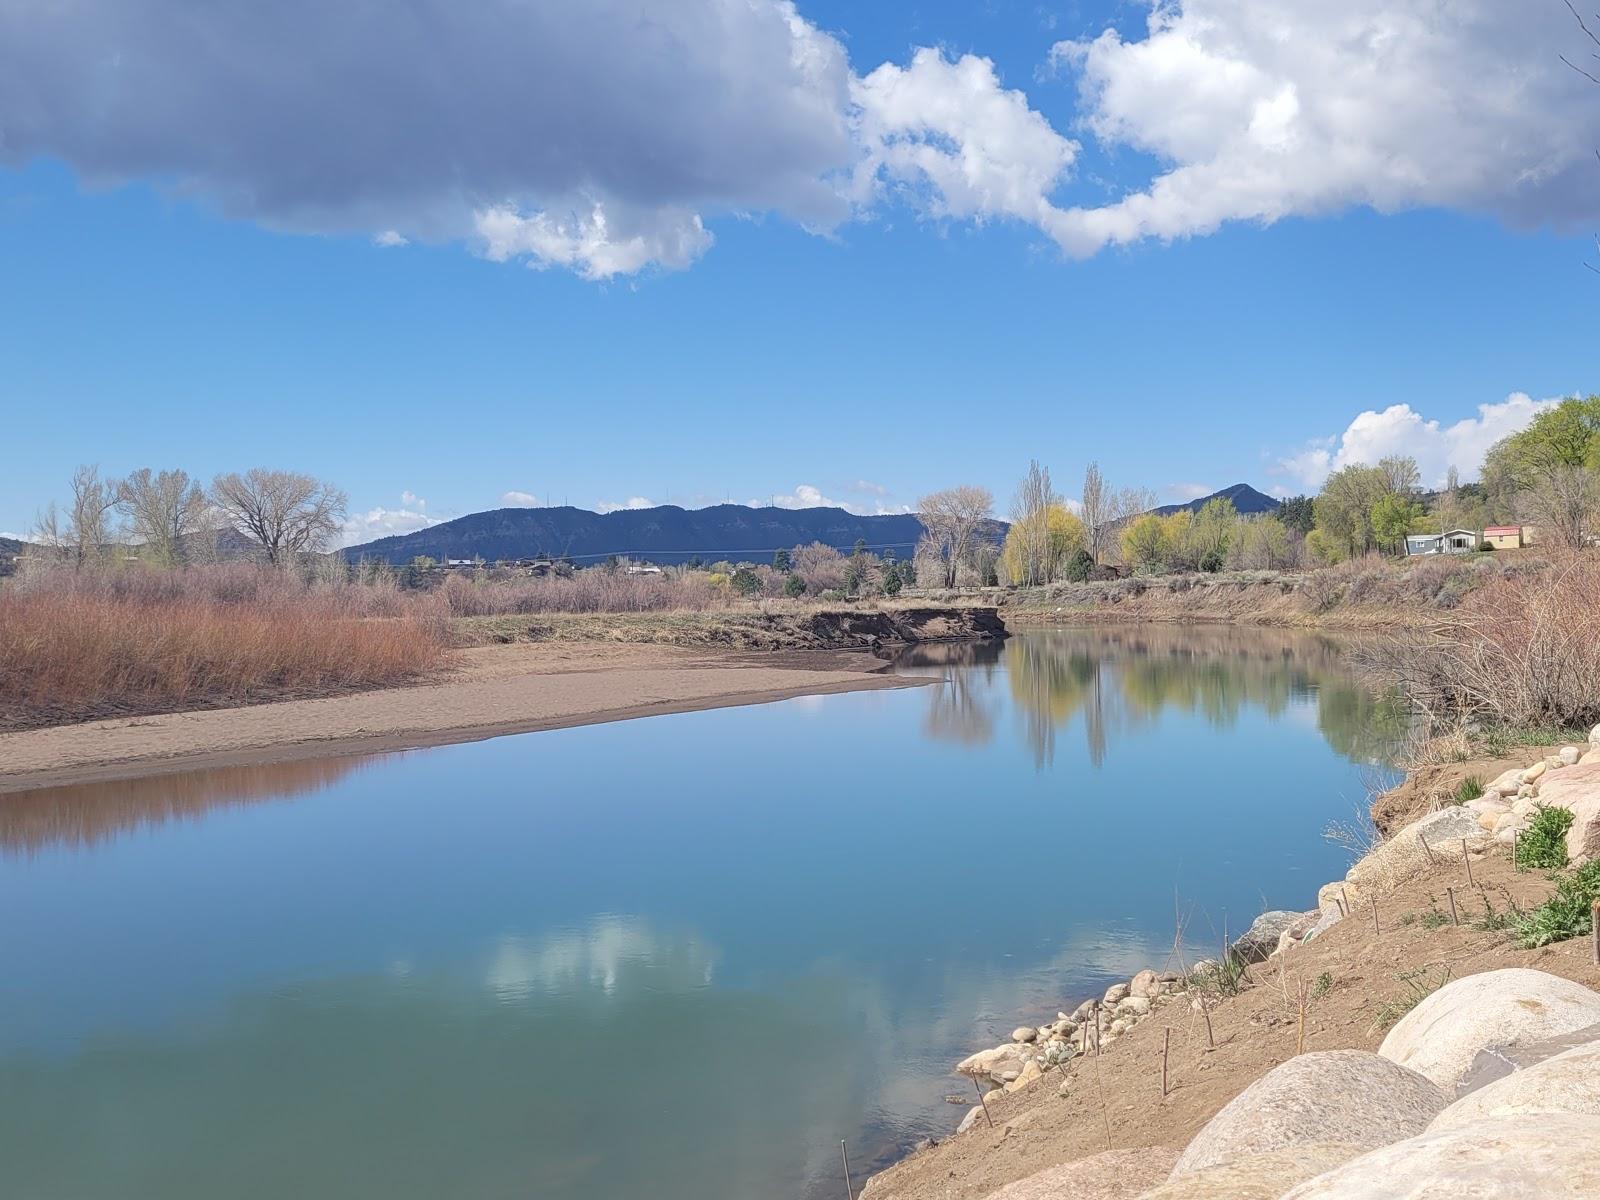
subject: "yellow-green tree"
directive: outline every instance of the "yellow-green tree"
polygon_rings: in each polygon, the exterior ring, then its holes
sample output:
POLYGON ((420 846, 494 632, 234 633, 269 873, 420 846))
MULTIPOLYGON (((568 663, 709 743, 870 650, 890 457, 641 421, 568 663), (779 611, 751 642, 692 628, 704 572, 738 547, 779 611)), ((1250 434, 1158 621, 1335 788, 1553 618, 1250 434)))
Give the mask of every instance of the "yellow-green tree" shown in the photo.
POLYGON ((1081 520, 1063 505, 1053 502, 1040 511, 1011 524, 1002 552, 1002 561, 1010 582, 1021 584, 1050 582, 1059 579, 1069 557, 1086 545, 1085 528, 1081 520))
POLYGON ((1138 569, 1155 570, 1167 564, 1171 549, 1168 533, 1167 519, 1148 513, 1135 518, 1123 528, 1120 539, 1124 560, 1138 569))

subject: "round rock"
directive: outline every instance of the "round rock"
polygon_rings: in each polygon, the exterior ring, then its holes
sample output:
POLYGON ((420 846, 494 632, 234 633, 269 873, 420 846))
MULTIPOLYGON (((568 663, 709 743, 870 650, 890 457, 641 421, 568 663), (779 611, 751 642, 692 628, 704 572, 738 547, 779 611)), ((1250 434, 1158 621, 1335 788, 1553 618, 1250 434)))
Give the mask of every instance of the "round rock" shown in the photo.
POLYGON ((1277 1200, 1288 1189, 1366 1153, 1367 1147, 1337 1143, 1308 1143, 1262 1154, 1246 1156, 1178 1176, 1140 1196, 1139 1200, 1277 1200))
POLYGON ((1049 1168, 989 1193, 985 1200, 1133 1200, 1166 1177, 1176 1156, 1174 1151, 1164 1146, 1143 1149, 1106 1151, 1087 1158, 1049 1168))
POLYGON ((1379 1048, 1379 1054, 1430 1079, 1452 1096, 1479 1051, 1495 1046, 1510 1047, 1576 1030, 1600 1021, 1600 993, 1559 976, 1524 968, 1507 968, 1456 979, 1426 997, 1392 1028, 1379 1048))
POLYGON ((1456 1128, 1484 1119, 1502 1120, 1527 1114, 1564 1113, 1600 1117, 1600 1042, 1576 1047, 1506 1076, 1464 1096, 1444 1110, 1430 1126, 1431 1133, 1456 1128))
POLYGON ((1366 1154, 1289 1190, 1281 1200, 1490 1200, 1546 1200, 1600 1196, 1600 1118, 1551 1113, 1531 1120, 1483 1121, 1407 1139, 1366 1154))
POLYGON ((1174 1177, 1237 1158, 1313 1143, 1342 1143, 1368 1149, 1422 1132, 1449 1102, 1444 1092, 1422 1076, 1378 1055, 1357 1049, 1304 1053, 1276 1067, 1234 1098, 1197 1133, 1179 1159, 1174 1177))

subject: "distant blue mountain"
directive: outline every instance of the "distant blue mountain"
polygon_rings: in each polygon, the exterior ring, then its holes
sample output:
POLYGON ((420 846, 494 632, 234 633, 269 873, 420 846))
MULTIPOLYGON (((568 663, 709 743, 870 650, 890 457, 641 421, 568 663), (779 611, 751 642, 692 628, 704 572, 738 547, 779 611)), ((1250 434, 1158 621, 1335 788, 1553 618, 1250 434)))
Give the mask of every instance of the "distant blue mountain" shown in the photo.
POLYGON ((1154 514, 1163 516, 1186 510, 1197 513, 1206 503, 1214 499, 1226 499, 1232 502, 1235 508, 1241 514, 1250 515, 1274 512, 1281 502, 1243 483, 1238 483, 1186 503, 1163 505, 1150 510, 1154 514))
MULTIPOLYGON (((401 565, 422 554, 437 560, 479 558, 489 561, 567 555, 583 564, 617 554, 669 565, 693 559, 768 562, 775 551, 818 541, 847 552, 860 540, 879 555, 890 549, 899 558, 910 557, 924 527, 913 514, 864 516, 829 507, 791 509, 723 504, 694 510, 669 505, 601 514, 572 507, 508 508, 472 514, 408 534, 389 537, 343 550, 346 560, 373 559, 401 565)), ((995 522, 996 536, 1003 537, 1004 525, 995 522)))

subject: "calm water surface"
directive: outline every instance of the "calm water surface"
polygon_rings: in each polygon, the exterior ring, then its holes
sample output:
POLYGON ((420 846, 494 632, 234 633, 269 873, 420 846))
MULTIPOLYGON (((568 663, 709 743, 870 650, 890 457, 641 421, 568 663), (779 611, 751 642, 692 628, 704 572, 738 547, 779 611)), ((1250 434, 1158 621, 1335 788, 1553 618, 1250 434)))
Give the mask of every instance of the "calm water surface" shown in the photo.
POLYGON ((1177 890, 1195 940, 1213 942, 1264 907, 1306 907, 1344 858, 1318 831, 1352 812, 1393 728, 1323 640, 1265 632, 1161 628, 1027 633, 1001 647, 947 647, 910 656, 899 669, 945 677, 935 686, 667 716, 375 758, 244 768, 0 798, 0 1192, 17 1200, 281 1198, 706 1200, 838 1196, 838 1140, 848 1138, 859 1173, 957 1122, 955 1059, 1168 956, 1177 890))

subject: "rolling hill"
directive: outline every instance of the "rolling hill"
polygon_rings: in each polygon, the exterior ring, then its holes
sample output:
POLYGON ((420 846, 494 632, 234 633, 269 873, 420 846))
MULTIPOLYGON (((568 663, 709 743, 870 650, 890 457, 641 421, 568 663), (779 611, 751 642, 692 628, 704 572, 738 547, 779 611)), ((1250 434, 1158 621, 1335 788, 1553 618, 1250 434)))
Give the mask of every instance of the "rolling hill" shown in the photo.
POLYGON ((388 537, 341 551, 347 560, 375 559, 401 565, 422 554, 437 560, 479 558, 490 561, 565 554, 582 563, 618 554, 663 563, 681 563, 692 558, 767 561, 775 550, 818 541, 848 552, 859 539, 879 554, 890 549, 900 558, 909 557, 924 529, 916 515, 859 516, 838 508, 789 509, 725 504, 692 510, 670 505, 601 514, 572 507, 508 508, 472 514, 408 534, 388 537))
POLYGON ((1198 512, 1205 504, 1214 499, 1229 499, 1240 514, 1251 515, 1273 512, 1280 506, 1281 502, 1244 483, 1238 483, 1186 503, 1159 506, 1149 511, 1156 515, 1165 516, 1184 510, 1198 512))

